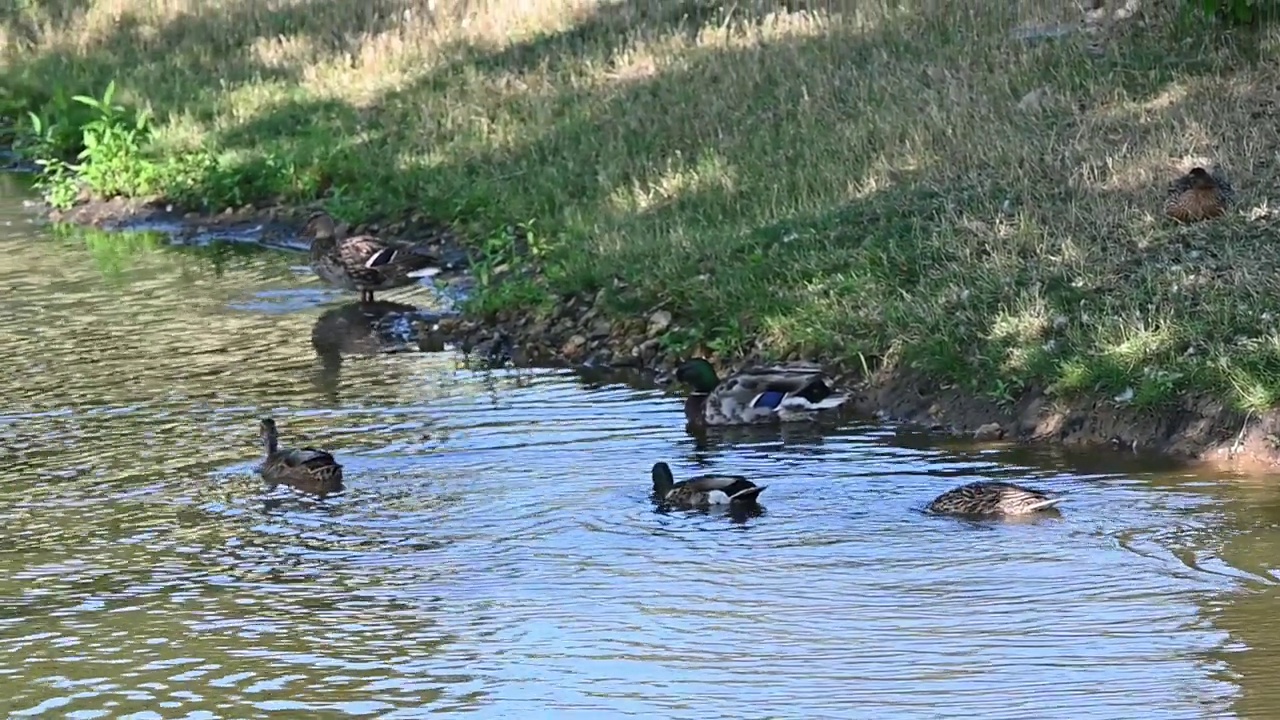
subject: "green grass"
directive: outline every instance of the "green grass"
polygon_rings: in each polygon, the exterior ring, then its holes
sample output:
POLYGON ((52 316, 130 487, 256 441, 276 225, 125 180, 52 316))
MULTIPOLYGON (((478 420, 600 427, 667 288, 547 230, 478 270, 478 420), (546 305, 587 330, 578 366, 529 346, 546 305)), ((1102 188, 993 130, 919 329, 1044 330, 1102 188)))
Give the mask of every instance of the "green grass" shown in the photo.
MULTIPOLYGON (((2 14, 6 44, 0 107, 26 126, 27 109, 45 120, 37 153, 72 155, 85 126, 105 137, 77 177, 98 192, 155 195, 211 210, 251 202, 323 202, 343 219, 359 221, 421 213, 458 222, 484 256, 477 311, 550 312, 563 296, 602 293, 609 314, 641 317, 661 306, 677 318, 663 342, 679 353, 803 355, 860 367, 863 360, 1009 402, 1031 387, 1066 395, 1120 396, 1139 406, 1162 407, 1195 390, 1219 393, 1244 410, 1270 408, 1280 396, 1280 253, 1266 194, 1277 185, 1275 110, 1280 64, 1271 30, 1223 32, 1206 22, 1148 7, 1146 17, 1103 34, 1027 44, 1009 38, 1020 25, 1076 19, 1071 4, 853 1, 807 12, 725 10, 705 1, 492 0, 484 4, 396 0, 65 1, 2 14), (1180 228, 1160 216, 1163 185, 1178 172, 1207 159, 1222 164, 1241 193, 1239 211, 1212 223, 1180 228), (112 81, 119 111, 109 117, 74 93, 100 100, 112 81), (1045 87, 1051 99, 1037 110, 1019 106, 1024 96, 1045 87)), ((48 183, 53 199, 74 198, 73 173, 48 183)))

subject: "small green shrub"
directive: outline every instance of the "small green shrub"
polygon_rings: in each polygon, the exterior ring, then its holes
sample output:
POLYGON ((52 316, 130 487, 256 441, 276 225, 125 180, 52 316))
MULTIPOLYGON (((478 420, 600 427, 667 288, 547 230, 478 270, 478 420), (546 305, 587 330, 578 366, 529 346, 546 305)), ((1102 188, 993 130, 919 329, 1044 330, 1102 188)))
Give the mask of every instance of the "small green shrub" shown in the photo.
POLYGON ((38 182, 48 201, 56 207, 67 207, 75 201, 82 184, 102 195, 141 195, 153 192, 160 184, 163 169, 151 163, 144 157, 144 146, 150 135, 149 116, 145 111, 135 112, 113 102, 116 87, 112 81, 99 98, 83 95, 70 95, 60 89, 41 112, 28 111, 26 127, 20 129, 19 152, 45 168, 38 182))
POLYGON ((1189 0, 1191 4, 1197 7, 1208 16, 1219 18, 1231 24, 1240 25, 1254 25, 1275 19, 1280 11, 1280 4, 1272 0, 1189 0))

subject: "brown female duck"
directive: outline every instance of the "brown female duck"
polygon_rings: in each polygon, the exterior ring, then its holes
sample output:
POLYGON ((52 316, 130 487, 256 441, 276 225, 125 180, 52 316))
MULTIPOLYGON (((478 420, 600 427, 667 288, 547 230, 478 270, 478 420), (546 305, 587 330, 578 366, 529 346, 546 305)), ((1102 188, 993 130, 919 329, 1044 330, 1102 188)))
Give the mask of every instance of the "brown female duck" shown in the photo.
POLYGON ((1165 214, 1182 223, 1192 223, 1217 217, 1224 215, 1235 198, 1234 190, 1228 181, 1224 178, 1211 174, 1202 167, 1196 167, 1170 183, 1164 205, 1165 214))
POLYGON ((367 235, 360 235, 338 240, 333 218, 323 210, 311 214, 303 230, 303 235, 311 238, 310 263, 317 275, 330 284, 361 293, 361 302, 373 302, 373 292, 387 290, 411 284, 419 277, 430 274, 422 271, 438 263, 438 259, 421 247, 398 245, 367 235))
POLYGON ((931 512, 945 514, 968 515, 1027 515, 1052 508, 1066 498, 1005 482, 981 481, 964 485, 946 492, 934 499, 927 508, 931 512))
POLYGON ((277 426, 272 418, 263 418, 260 424, 260 435, 266 454, 260 473, 268 485, 286 484, 306 492, 322 495, 340 492, 343 488, 343 468, 329 452, 309 447, 294 449, 280 447, 277 426))

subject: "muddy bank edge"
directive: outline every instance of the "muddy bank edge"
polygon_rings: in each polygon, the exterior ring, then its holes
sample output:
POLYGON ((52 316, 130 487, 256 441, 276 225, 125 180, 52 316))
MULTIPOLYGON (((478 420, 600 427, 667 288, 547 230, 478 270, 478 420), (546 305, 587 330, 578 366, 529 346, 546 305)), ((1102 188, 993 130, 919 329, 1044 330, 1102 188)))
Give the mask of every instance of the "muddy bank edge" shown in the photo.
MULTIPOLYGON (((851 394, 849 413, 920 426, 939 433, 971 436, 980 441, 1053 443, 1111 451, 1158 453, 1214 469, 1251 473, 1280 469, 1280 412, 1245 414, 1208 395, 1187 395, 1175 407, 1158 410, 1131 408, 1109 398, 1053 398, 1039 388, 1030 388, 1012 403, 976 397, 920 374, 887 366, 866 375, 862 368, 845 367, 822 358, 796 358, 822 362, 851 394)), ((440 321, 443 334, 469 355, 498 363, 509 361, 517 365, 570 365, 656 371, 670 370, 681 360, 664 349, 660 336, 675 328, 672 313, 659 309, 643 317, 616 317, 604 309, 599 297, 563 297, 549 313, 506 310, 495 313, 470 312, 440 321)), ((303 208, 247 208, 218 215, 180 214, 161 204, 115 199, 86 201, 64 212, 44 208, 50 221, 113 229, 160 215, 180 220, 188 229, 214 227, 224 223, 264 220, 297 230, 308 211, 303 208)), ((710 358, 722 373, 768 359, 757 357, 721 357, 706 351, 693 353, 710 358)), ((412 236, 416 222, 388 224, 391 234, 412 236)), ((354 226, 353 231, 378 230, 379 224, 354 226)))

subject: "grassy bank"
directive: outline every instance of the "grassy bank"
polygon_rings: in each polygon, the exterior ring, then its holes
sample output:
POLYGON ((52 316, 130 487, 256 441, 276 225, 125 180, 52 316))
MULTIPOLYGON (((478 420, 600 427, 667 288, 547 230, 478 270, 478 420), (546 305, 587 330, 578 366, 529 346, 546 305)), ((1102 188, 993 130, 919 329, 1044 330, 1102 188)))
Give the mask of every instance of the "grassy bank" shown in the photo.
MULTIPOLYGON (((1279 253, 1267 204, 1277 179, 1275 104, 1280 75, 1274 40, 1265 32, 1227 34, 1198 19, 1153 14, 1099 36, 1077 34, 1030 44, 1010 37, 1019 27, 1080 19, 1072 4, 860 0, 823 12, 729 12, 704 1, 464 0, 221 0, 64 0, 64 5, 17 8, 5 17, 1 110, 20 119, 36 111, 44 155, 71 154, 86 122, 95 138, 82 179, 103 193, 155 194, 214 209, 246 203, 324 201, 335 214, 354 221, 420 212, 459 222, 496 263, 510 260, 509 223, 528 224, 537 276, 484 285, 481 308, 547 308, 559 294, 604 291, 608 312, 639 315, 663 306, 677 321, 662 341, 678 351, 790 353, 913 369, 983 396, 1012 399, 1029 387, 1113 396, 1156 407, 1191 389, 1218 391, 1243 409, 1270 407, 1280 398, 1279 253), (1176 227, 1158 214, 1165 182, 1200 157, 1220 161, 1242 195, 1239 213, 1203 226, 1176 227), (99 98, 114 80, 114 115, 68 98, 77 92, 99 98)), ((50 197, 68 202, 77 190, 54 177, 50 197)))

